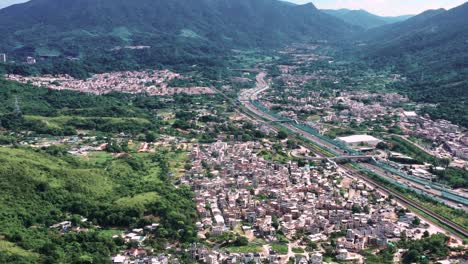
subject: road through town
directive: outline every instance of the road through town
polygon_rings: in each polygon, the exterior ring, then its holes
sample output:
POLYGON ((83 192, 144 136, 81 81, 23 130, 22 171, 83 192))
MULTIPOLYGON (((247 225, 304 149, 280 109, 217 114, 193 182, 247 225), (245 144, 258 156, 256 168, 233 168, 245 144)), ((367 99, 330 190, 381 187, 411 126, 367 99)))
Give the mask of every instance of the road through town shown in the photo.
MULTIPOLYGON (((468 232, 465 228, 438 214, 428 209, 414 201, 407 198, 403 195, 366 176, 365 174, 351 170, 344 166, 340 166, 343 170, 364 180, 392 195, 402 203, 406 205, 417 209, 436 220, 440 223, 433 223, 449 227, 448 231, 458 237, 462 236, 464 238, 468 237, 468 232)), ((257 76, 257 86, 252 89, 245 90, 240 94, 239 99, 240 104, 247 110, 250 112, 250 116, 258 119, 259 122, 264 122, 265 120, 269 122, 279 122, 278 118, 273 116, 252 104, 252 102, 258 100, 261 93, 267 91, 270 87, 267 80, 265 80, 266 74, 265 72, 260 72, 257 76)), ((294 133, 303 137, 317 145, 332 151, 329 152, 337 153, 337 156, 345 156, 349 154, 336 146, 290 124, 286 123, 278 123, 278 125, 294 133)), ((362 164, 366 169, 383 178, 388 177, 388 172, 376 168, 370 164, 362 164)), ((431 193, 429 196, 437 195, 437 193, 431 193)), ((275 127, 274 125, 270 124, 270 126, 275 127)))

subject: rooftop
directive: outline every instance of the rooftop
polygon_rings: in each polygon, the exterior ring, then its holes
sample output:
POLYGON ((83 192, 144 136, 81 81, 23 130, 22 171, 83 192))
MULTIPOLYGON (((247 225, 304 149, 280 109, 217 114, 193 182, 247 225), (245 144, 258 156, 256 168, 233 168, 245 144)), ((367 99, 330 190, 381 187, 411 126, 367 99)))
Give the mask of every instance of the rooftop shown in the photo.
POLYGON ((417 115, 417 113, 413 111, 407 111, 403 112, 404 116, 409 117, 416 117, 417 115))
POLYGON ((347 143, 352 143, 367 142, 371 142, 380 141, 380 140, 372 136, 366 135, 353 135, 351 136, 343 137, 339 137, 338 140, 343 141, 347 143))

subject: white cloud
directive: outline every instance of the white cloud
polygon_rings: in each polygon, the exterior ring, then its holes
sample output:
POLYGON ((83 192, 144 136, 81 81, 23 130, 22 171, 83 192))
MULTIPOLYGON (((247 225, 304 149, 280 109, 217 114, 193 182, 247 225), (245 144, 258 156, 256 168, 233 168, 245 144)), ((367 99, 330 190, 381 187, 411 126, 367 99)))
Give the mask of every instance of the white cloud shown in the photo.
POLYGON ((449 9, 463 4, 467 0, 287 0, 289 1, 301 4, 309 2, 313 2, 318 8, 327 9, 338 9, 342 8, 355 9, 363 9, 375 14, 387 16, 392 16, 410 14, 418 14, 429 9, 433 9, 444 8, 449 9))
POLYGON ((8 6, 19 3, 27 2, 29 0, 0 0, 0 9, 1 9, 8 6))

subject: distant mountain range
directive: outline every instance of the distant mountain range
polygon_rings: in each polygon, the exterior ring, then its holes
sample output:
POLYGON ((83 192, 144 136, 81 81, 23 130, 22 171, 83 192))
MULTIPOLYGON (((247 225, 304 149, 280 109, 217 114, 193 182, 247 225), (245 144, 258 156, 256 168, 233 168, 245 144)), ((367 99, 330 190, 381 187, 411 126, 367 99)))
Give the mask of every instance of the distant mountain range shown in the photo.
POLYGON ((367 58, 374 61, 375 65, 395 67, 409 78, 409 82, 402 88, 408 92, 413 100, 429 103, 438 104, 438 108, 430 112, 433 117, 447 119, 468 127, 468 17, 468 2, 458 7, 448 10, 440 9, 427 11, 405 21, 369 30, 360 36, 368 44, 362 47, 362 54, 366 54, 367 58))
POLYGON ((353 25, 358 26, 364 29, 369 29, 379 27, 385 25, 403 21, 413 16, 412 15, 408 15, 392 17, 384 17, 375 15, 368 12, 364 10, 351 10, 347 9, 331 10, 326 10, 326 9, 322 12, 329 14, 338 18, 344 21, 349 24, 353 25))
POLYGON ((79 77, 91 72, 153 67, 160 65, 193 65, 201 62, 210 65, 222 60, 222 54, 233 49, 264 48, 276 48, 293 42, 326 40, 351 47, 351 43, 358 43, 357 50, 367 58, 381 65, 393 65, 409 76, 426 80, 432 76, 442 76, 449 84, 455 82, 453 94, 467 93, 459 87, 466 87, 468 63, 468 3, 450 10, 431 10, 413 17, 379 17, 362 10, 319 10, 312 4, 299 5, 276 0, 86 0, 32 0, 26 3, 0 9, 0 53, 6 52, 10 58, 24 60, 26 56, 38 56, 63 58, 68 57, 70 61, 46 64, 44 72, 52 73, 64 71, 79 77), (146 47, 142 49, 121 48, 138 45, 146 47))
POLYGON ((457 67, 464 65, 468 67, 468 3, 447 11, 443 9, 434 10, 430 10, 401 22, 369 30, 361 35, 370 44, 365 48, 373 52, 371 54, 378 56, 391 57, 401 61, 403 56, 410 55, 417 57, 413 59, 430 64, 432 68, 437 67, 441 68, 448 67, 447 70, 453 70, 452 66, 457 67))
POLYGON ((337 40, 357 31, 356 28, 332 16, 320 12, 313 4, 297 5, 275 0, 158 0, 33 0, 26 3, 12 6, 0 10, 0 50, 20 56, 31 55, 41 55, 50 56, 61 55, 77 57, 105 50, 110 50, 116 46, 135 45, 148 45, 155 49, 176 52, 176 48, 181 52, 189 50, 194 54, 208 53, 229 48, 248 47, 275 47, 292 41, 315 40, 337 40))

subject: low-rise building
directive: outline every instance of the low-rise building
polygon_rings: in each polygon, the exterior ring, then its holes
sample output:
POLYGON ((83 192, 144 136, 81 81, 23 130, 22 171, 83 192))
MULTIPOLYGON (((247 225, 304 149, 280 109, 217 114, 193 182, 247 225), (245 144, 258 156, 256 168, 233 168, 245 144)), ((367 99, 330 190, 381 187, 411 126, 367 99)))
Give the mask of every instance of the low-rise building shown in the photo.
POLYGON ((344 143, 350 146, 376 146, 379 142, 380 144, 381 140, 369 135, 353 135, 351 136, 341 137, 337 138, 337 141, 344 143))

